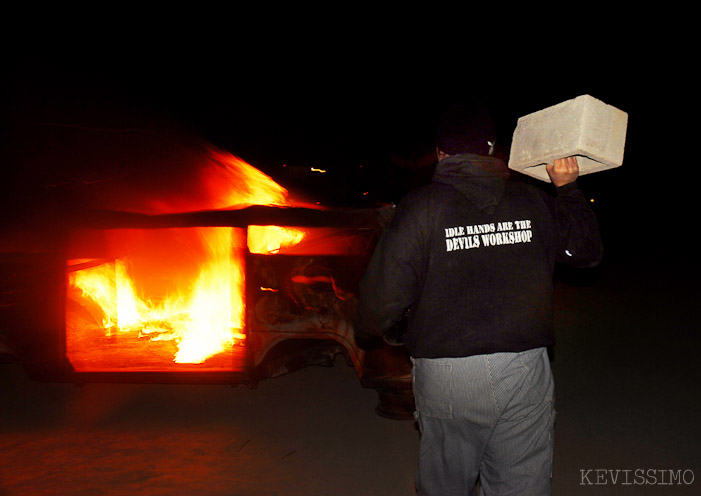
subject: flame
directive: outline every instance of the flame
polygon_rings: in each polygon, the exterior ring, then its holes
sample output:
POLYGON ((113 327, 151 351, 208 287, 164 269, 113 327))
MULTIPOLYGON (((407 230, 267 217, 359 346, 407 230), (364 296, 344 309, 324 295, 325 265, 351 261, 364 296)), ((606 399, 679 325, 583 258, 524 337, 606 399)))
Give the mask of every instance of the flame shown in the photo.
POLYGON ((253 225, 248 227, 248 248, 251 253, 264 254, 271 254, 279 252, 283 248, 297 245, 306 237, 306 232, 296 229, 286 228, 275 226, 255 226, 253 225))
POLYGON ((172 360, 177 363, 201 363, 209 357, 245 340, 242 330, 244 325, 243 277, 242 264, 231 255, 234 245, 233 228, 199 228, 207 253, 196 278, 189 290, 174 289, 173 293, 156 302, 140 297, 135 289, 135 283, 128 273, 128 260, 120 259, 91 268, 72 272, 69 277, 69 285, 97 304, 103 313, 101 324, 108 336, 115 332, 137 332, 139 337, 154 341, 174 341, 179 349, 172 360))
POLYGON ((222 151, 210 149, 210 160, 202 172, 204 185, 207 193, 207 197, 211 203, 209 208, 215 208, 240 207, 250 205, 275 205, 280 206, 289 205, 287 190, 265 174, 238 157, 222 151))
MULTIPOLYGON (((243 231, 231 228, 196 228, 198 244, 196 252, 200 254, 196 276, 185 283, 169 289, 170 293, 153 299, 138 293, 143 286, 130 275, 130 256, 121 257, 94 267, 74 271, 69 274, 69 284, 76 294, 97 304, 102 314, 101 325, 107 337, 127 333, 152 342, 167 341, 176 343, 177 351, 173 357, 174 363, 201 363, 213 356, 245 342, 244 262, 243 231)), ((151 202, 162 213, 194 208, 239 208, 249 205, 288 205, 287 191, 269 177, 239 158, 225 152, 210 150, 209 159, 203 168, 201 185, 205 191, 204 199, 186 199, 177 204, 151 202)), ((282 247, 298 244, 306 235, 303 231, 273 226, 250 226, 248 233, 249 250, 254 253, 276 253, 282 247)))

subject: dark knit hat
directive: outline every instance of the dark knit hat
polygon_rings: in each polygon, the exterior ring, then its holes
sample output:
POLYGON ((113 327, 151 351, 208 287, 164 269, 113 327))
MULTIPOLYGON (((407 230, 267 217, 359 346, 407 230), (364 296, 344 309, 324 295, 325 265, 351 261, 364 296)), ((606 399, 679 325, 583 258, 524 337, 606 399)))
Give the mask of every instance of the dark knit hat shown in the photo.
POLYGON ((439 121, 436 134, 436 147, 441 151, 449 155, 454 155, 462 153, 472 153, 482 155, 491 155, 496 138, 496 128, 492 116, 483 102, 476 101, 474 102, 463 102, 453 105, 444 113, 439 121))

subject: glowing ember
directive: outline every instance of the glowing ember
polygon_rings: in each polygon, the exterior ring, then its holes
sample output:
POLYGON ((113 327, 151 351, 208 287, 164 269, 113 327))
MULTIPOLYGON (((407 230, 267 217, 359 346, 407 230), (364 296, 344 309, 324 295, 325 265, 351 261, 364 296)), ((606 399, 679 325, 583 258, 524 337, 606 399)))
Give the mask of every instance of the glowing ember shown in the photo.
MULTIPOLYGON (((168 275, 174 284, 167 291, 154 295, 142 294, 148 285, 140 279, 149 277, 148 270, 131 273, 134 265, 159 265, 158 255, 148 255, 152 263, 144 263, 144 257, 129 252, 93 267, 72 271, 69 276, 70 296, 82 303, 90 301, 97 305, 102 315, 99 324, 106 337, 127 335, 152 343, 160 341, 174 343, 176 348, 171 361, 178 363, 200 363, 239 344, 245 344, 244 323, 245 309, 243 231, 231 228, 198 228, 187 230, 197 234, 185 258, 196 257, 197 272, 183 281, 184 276, 176 274, 168 275)), ((205 190, 205 198, 188 198, 177 204, 155 201, 151 202, 160 214, 194 209, 240 208, 249 205, 287 205, 287 191, 264 174, 240 159, 224 152, 212 151, 210 158, 203 168, 202 186, 205 190)), ((249 249, 255 253, 276 253, 282 247, 293 246, 304 238, 304 231, 270 226, 251 226, 248 233, 249 249)), ((77 338, 67 336, 68 348, 77 338)))

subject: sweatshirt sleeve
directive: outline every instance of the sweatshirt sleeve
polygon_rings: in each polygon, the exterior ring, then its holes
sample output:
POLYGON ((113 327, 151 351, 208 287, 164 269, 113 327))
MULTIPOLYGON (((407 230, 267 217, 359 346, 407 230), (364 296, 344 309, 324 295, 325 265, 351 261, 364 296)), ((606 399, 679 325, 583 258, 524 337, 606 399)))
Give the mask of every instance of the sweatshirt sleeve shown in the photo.
POLYGON ((357 311, 354 323, 355 340, 361 345, 383 336, 389 329, 403 318, 410 307, 418 299, 421 285, 421 267, 423 263, 422 239, 419 226, 413 213, 416 207, 403 203, 398 206, 391 222, 382 234, 360 284, 360 292, 357 311))
POLYGON ((558 244, 557 261, 570 266, 583 268, 597 266, 603 258, 603 248, 597 218, 590 204, 575 182, 556 188, 556 196, 552 205, 558 236, 558 244))

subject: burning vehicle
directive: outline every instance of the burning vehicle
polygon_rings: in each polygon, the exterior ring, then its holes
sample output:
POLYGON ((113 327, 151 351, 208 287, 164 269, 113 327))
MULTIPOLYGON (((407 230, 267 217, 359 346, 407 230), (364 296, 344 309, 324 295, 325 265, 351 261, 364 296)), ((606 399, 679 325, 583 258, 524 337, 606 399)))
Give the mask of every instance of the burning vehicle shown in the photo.
POLYGON ((310 365, 332 365, 339 355, 356 371, 361 386, 378 390, 377 414, 394 419, 412 418, 413 408, 409 359, 403 348, 389 346, 365 352, 355 344, 352 325, 359 282, 380 233, 391 216, 391 207, 344 209, 291 204, 285 189, 265 174, 234 155, 210 148, 196 179, 202 193, 195 202, 184 194, 173 200, 157 196, 142 204, 134 202, 127 208, 89 208, 78 204, 44 216, 40 236, 17 235, 17 229, 5 233, 0 262, 0 340, 5 358, 20 363, 33 380, 71 382, 145 382, 243 384, 253 387, 260 382, 310 365))

